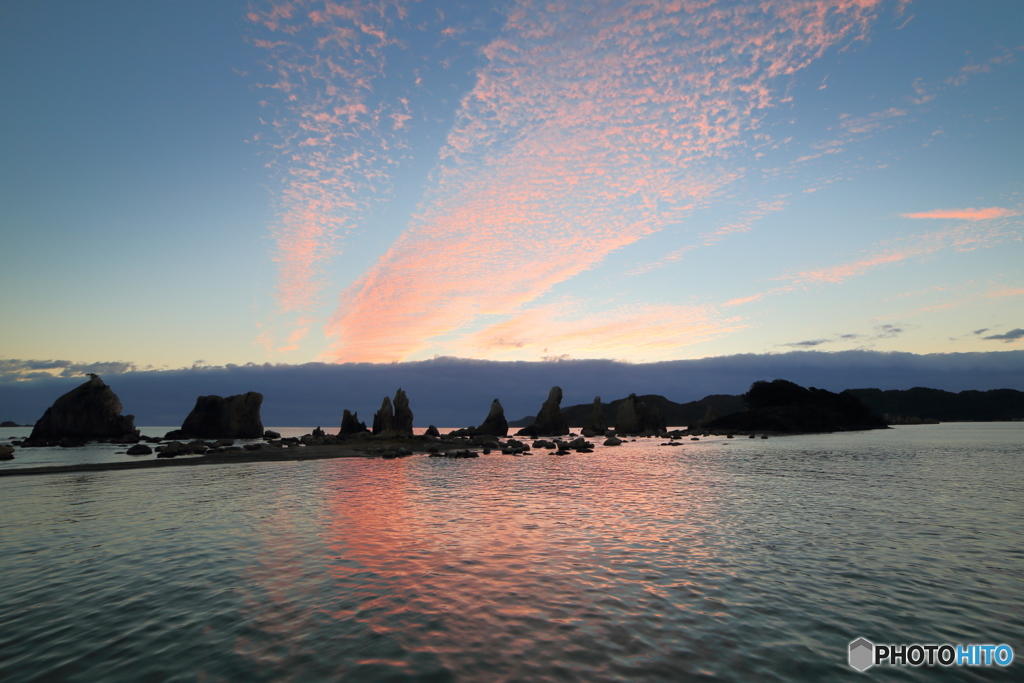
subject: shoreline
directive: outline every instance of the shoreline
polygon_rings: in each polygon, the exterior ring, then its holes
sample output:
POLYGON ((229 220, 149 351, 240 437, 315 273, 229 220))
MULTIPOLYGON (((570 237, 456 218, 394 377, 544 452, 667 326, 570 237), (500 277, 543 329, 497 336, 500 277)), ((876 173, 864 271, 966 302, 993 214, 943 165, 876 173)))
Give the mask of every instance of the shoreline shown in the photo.
POLYGON ((66 465, 49 465, 9 469, 0 468, 0 477, 126 470, 147 469, 180 466, 188 466, 245 463, 294 461, 347 458, 381 458, 380 454, 354 450, 343 446, 329 445, 309 446, 300 449, 276 450, 264 450, 227 455, 221 454, 194 456, 180 456, 173 458, 154 458, 125 462, 82 463, 66 465))

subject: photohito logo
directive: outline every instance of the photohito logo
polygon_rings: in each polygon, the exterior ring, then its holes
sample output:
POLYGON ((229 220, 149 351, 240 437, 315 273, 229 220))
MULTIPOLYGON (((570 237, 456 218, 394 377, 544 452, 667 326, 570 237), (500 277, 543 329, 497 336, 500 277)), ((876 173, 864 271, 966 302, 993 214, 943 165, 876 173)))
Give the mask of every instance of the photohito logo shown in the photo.
POLYGON ((877 645, 861 637, 849 643, 848 665, 861 673, 875 665, 902 666, 998 666, 1008 666, 1013 660, 1014 654, 1011 646, 1004 644, 979 644, 959 645, 943 644, 925 644, 877 645))

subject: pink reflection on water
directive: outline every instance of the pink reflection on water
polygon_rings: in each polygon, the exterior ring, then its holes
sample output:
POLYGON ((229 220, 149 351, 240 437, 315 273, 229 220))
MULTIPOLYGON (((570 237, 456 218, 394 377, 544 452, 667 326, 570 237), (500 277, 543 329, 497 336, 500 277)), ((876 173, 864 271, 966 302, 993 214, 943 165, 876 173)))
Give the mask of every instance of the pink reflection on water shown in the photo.
POLYGON ((354 667, 378 665, 409 673, 414 652, 452 671, 472 672, 487 652, 502 651, 503 676, 534 677, 536 667, 558 667, 563 651, 579 648, 599 651, 611 661, 623 647, 643 648, 624 624, 693 611, 695 620, 721 613, 724 606, 706 598, 716 590, 712 576, 722 576, 714 547, 705 541, 713 512, 705 507, 717 494, 699 477, 691 476, 680 453, 649 442, 562 458, 546 452, 519 458, 494 454, 469 461, 449 461, 419 456, 399 461, 338 461, 317 469, 314 484, 303 494, 281 489, 282 504, 258 523, 257 560, 243 580, 245 615, 257 634, 236 640, 235 651, 268 667, 312 655, 305 634, 341 631, 328 645, 342 674, 354 667), (382 653, 404 652, 397 659, 382 653))

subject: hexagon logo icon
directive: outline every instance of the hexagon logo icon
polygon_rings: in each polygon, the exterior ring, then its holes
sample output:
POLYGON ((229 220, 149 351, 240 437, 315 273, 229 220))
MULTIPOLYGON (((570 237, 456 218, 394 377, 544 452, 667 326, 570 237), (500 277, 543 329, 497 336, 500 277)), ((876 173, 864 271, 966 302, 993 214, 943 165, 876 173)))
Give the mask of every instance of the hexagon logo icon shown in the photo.
POLYGON ((852 641, 849 645, 849 653, 848 660, 851 667, 860 672, 864 672, 873 665, 873 656, 874 644, 862 637, 852 641))

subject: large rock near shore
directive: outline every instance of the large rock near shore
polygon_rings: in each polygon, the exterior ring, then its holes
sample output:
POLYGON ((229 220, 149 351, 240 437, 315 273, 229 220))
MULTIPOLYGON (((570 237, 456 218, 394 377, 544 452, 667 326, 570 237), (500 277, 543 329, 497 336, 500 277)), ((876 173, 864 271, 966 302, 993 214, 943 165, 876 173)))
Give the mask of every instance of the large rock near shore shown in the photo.
POLYGON ((338 436, 342 436, 366 432, 368 432, 366 425, 358 420, 358 413, 353 413, 345 408, 343 415, 338 436))
POLYGON ((30 439, 95 438, 111 438, 129 435, 138 436, 138 432, 133 425, 134 415, 121 415, 122 406, 117 396, 98 376, 92 375, 90 380, 58 398, 36 423, 30 435, 30 439))
POLYGON ((400 387, 396 392, 393 404, 394 406, 394 431, 398 437, 413 437, 413 414, 409 406, 408 398, 403 390, 400 387))
POLYGON ((661 411, 656 405, 651 409, 643 402, 639 400, 635 394, 630 394, 630 396, 620 404, 617 413, 615 430, 617 434, 642 434, 646 432, 660 433, 666 430, 665 420, 661 411))
POLYGON ((640 432, 640 415, 639 407, 645 404, 638 402, 635 394, 630 394, 629 397, 620 404, 617 412, 615 430, 617 434, 635 434, 640 432))
POLYGON ((534 424, 519 431, 516 435, 533 437, 544 436, 558 436, 565 435, 570 433, 568 425, 560 409, 560 405, 563 393, 560 387, 556 386, 550 390, 548 399, 543 404, 534 424))
POLYGON ((479 435, 490 435, 502 437, 507 436, 508 432, 508 423, 506 419, 502 405, 498 399, 494 399, 491 405, 488 415, 483 423, 476 430, 479 435))
POLYGON ((594 400, 592 409, 585 428, 595 435, 604 435, 607 429, 607 426, 602 407, 600 396, 596 396, 594 400))
POLYGON ((260 412, 263 395, 256 392, 249 392, 245 394, 230 396, 225 398, 215 395, 198 397, 195 406, 186 418, 180 430, 174 432, 176 438, 261 438, 264 433, 260 412))
POLYGON ((394 413, 391 401, 389 397, 385 396, 383 400, 381 408, 374 414, 372 429, 373 435, 389 434, 394 431, 394 413))
POLYGON ((372 432, 375 435, 382 435, 390 437, 413 437, 413 414, 410 408, 408 399, 404 391, 400 387, 396 392, 393 404, 388 397, 384 397, 381 408, 374 416, 372 432))
POLYGON ((481 436, 489 436, 502 437, 507 436, 509 426, 504 414, 503 408, 498 399, 494 399, 491 405, 489 413, 484 422, 478 427, 470 427, 449 432, 449 436, 466 436, 470 437, 481 436))

